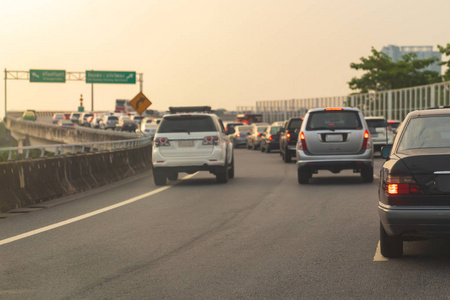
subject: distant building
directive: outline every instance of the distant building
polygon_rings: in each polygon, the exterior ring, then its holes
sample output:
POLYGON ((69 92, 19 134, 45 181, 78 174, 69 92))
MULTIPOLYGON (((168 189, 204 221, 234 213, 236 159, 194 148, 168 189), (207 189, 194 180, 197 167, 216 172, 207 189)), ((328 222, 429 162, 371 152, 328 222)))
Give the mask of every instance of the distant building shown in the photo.
POLYGON ((438 57, 439 61, 425 68, 426 70, 435 71, 441 75, 441 67, 439 64, 441 61, 441 53, 438 51, 433 51, 433 46, 401 46, 390 45, 382 48, 382 52, 386 54, 391 57, 394 62, 402 59, 402 55, 407 54, 413 52, 417 54, 417 59, 424 59, 434 57, 438 57))

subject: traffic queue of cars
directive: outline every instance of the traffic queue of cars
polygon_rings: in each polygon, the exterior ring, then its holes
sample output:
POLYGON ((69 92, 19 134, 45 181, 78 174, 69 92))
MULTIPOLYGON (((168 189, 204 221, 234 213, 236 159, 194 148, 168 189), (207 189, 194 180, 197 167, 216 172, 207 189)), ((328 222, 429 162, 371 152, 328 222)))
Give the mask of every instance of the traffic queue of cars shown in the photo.
MULTIPOLYGON (((154 142, 152 157, 154 183, 159 186, 165 185, 168 180, 177 180, 180 172, 193 173, 200 171, 207 171, 215 175, 217 183, 225 183, 234 176, 234 149, 242 146, 267 152, 279 150, 284 162, 289 163, 295 156, 298 184, 309 184, 314 174, 326 170, 337 173, 347 169, 360 174, 363 182, 370 183, 374 178, 374 151, 381 151, 381 157, 386 159, 380 170, 378 192, 378 211, 380 222, 380 250, 382 255, 389 258, 403 256, 403 242, 439 237, 450 237, 450 108, 437 108, 410 112, 402 122, 396 121, 387 122, 383 117, 364 117, 359 109, 346 107, 310 109, 303 118, 295 118, 271 124, 255 123, 249 125, 241 122, 224 123, 207 107, 179 107, 170 109, 171 113, 164 116, 159 125, 143 118, 140 129, 154 133, 154 142)), ((118 116, 104 115, 99 124, 106 124, 118 116)), ((55 115, 56 122, 69 121, 55 115)), ((32 114, 28 112, 24 117, 32 114)), ((122 117, 124 125, 126 119, 122 117)))

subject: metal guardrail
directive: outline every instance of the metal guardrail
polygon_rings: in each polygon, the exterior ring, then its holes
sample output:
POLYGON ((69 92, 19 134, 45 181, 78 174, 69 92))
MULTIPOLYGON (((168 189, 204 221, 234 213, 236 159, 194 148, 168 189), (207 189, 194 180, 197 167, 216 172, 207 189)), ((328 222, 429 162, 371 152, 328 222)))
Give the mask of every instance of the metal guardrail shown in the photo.
POLYGON ((22 154, 25 152, 25 158, 29 158, 30 151, 35 150, 41 151, 40 157, 45 157, 46 149, 54 149, 54 156, 64 155, 66 153, 75 154, 99 151, 103 151, 125 149, 145 145, 151 143, 151 138, 140 138, 138 139, 134 139, 114 141, 100 142, 77 143, 73 144, 59 144, 36 146, 13 147, 5 148, 0 148, 0 153, 4 152, 8 152, 8 161, 13 160, 13 153, 22 154), (64 152, 64 149, 70 149, 70 152, 64 152), (76 149, 80 149, 77 153, 76 149))

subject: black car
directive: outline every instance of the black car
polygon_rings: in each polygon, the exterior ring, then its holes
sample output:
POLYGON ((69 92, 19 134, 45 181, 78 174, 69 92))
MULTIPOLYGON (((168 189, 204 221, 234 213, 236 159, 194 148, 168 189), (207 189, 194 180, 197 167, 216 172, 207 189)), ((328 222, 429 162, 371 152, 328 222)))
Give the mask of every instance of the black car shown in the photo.
POLYGON ((303 121, 303 117, 295 117, 297 118, 292 118, 286 121, 285 122, 280 132, 280 153, 285 163, 291 162, 292 157, 296 157, 296 146, 298 138, 299 130, 301 126, 303 121))
POLYGON ((116 125, 115 131, 122 131, 135 132, 138 126, 134 121, 127 117, 120 117, 116 125))
POLYGON ((282 126, 272 125, 271 124, 266 130, 261 137, 260 148, 261 148, 261 152, 265 152, 269 153, 272 150, 279 150, 280 133, 282 126))
POLYGON ((386 257, 400 257, 403 253, 403 242, 433 237, 450 236, 450 109, 443 108, 430 110, 416 111, 409 113, 398 129, 398 133, 392 147, 382 149, 382 156, 387 159, 380 170, 379 199, 378 210, 380 218, 380 244, 381 254, 386 257), (390 154, 386 153, 391 150, 390 154))

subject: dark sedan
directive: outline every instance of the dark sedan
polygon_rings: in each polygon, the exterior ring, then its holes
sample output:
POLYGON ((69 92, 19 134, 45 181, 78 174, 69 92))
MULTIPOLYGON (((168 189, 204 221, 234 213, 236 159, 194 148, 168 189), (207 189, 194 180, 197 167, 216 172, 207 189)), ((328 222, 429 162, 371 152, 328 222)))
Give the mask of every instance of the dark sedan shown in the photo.
POLYGON ((262 152, 266 152, 268 153, 272 150, 279 150, 280 146, 280 133, 282 126, 278 126, 270 125, 266 130, 261 137, 261 142, 260 146, 262 152))
POLYGON ((392 148, 389 156, 383 148, 382 155, 387 158, 380 171, 379 199, 378 209, 380 218, 380 242, 381 254, 386 257, 400 257, 403 253, 403 242, 435 237, 450 236, 450 109, 442 108, 410 112, 398 129, 398 133, 392 148))

